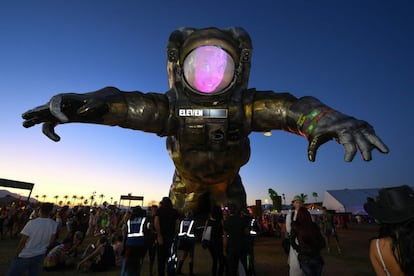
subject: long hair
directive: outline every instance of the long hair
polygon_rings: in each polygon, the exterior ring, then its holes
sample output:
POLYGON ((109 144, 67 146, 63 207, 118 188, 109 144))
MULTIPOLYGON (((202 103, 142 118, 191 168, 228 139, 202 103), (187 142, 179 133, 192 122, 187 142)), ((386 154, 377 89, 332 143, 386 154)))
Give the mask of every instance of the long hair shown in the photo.
POLYGON ((388 237, 392 239, 392 248, 393 254, 400 266, 402 271, 408 275, 414 275, 414 219, 411 219, 405 222, 396 224, 381 224, 378 238, 388 237))
POLYGON ((311 244, 315 241, 315 237, 319 235, 320 235, 320 230, 319 228, 312 220, 311 214, 309 212, 305 207, 300 207, 297 212, 296 220, 292 222, 292 230, 295 231, 300 239, 307 244, 311 244))

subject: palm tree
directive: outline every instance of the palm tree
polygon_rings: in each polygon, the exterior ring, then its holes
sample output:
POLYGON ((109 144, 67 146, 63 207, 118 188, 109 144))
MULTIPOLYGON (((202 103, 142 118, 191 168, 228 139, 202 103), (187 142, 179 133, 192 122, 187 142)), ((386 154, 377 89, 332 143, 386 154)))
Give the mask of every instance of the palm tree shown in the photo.
POLYGON ((315 199, 315 204, 318 200, 317 201, 318 198, 318 193, 317 192, 313 192, 312 195, 315 199))
POLYGON ((77 205, 76 204, 77 195, 73 195, 72 197, 73 201, 73 205, 77 205))
POLYGON ((273 206, 273 208, 279 211, 282 209, 281 196, 278 195, 277 192, 270 188, 268 189, 269 197, 271 198, 273 206))
POLYGON ((302 202, 305 202, 307 200, 308 196, 309 195, 305 194, 302 193, 298 196, 301 198, 302 202))
POLYGON ((100 194, 99 196, 100 200, 101 198, 100 205, 102 205, 103 198, 105 197, 104 194, 100 194))
POLYGON ((95 195, 92 195, 89 197, 90 201, 90 206, 92 206, 94 202, 95 197, 93 196, 95 195))
POLYGON ((43 201, 44 203, 47 196, 46 195, 42 195, 43 201))
POLYGON ((80 196, 79 198, 81 205, 82 205, 84 198, 84 196, 80 196))
POLYGON ((54 196, 55 201, 56 205, 59 197, 58 195, 57 195, 54 196))
POLYGON ((66 195, 62 198, 66 199, 64 200, 65 204, 67 204, 67 200, 69 196, 67 195, 66 195))
POLYGON ((40 200, 38 200, 39 196, 39 195, 35 195, 36 200, 38 201, 40 200))
POLYGON ((63 205, 63 201, 61 199, 58 204, 60 205, 58 206, 62 206, 63 205))

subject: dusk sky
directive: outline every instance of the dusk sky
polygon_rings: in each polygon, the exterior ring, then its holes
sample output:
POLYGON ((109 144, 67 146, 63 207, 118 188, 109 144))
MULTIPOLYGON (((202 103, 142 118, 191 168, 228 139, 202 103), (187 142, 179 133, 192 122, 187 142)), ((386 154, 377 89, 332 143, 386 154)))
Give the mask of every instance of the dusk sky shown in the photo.
MULTIPOLYGON (((40 125, 25 130, 21 114, 29 109, 46 103, 53 95, 63 92, 89 92, 108 86, 114 86, 124 91, 165 92, 169 89, 166 67, 166 45, 170 33, 180 27, 218 27, 241 26, 249 32, 254 46, 249 87, 280 92, 289 92, 298 97, 311 95, 343 113, 368 121, 391 151, 388 155, 373 151, 373 161, 365 162, 358 153, 352 163, 344 162, 344 150, 337 142, 331 141, 321 147, 314 163, 307 161, 307 139, 285 132, 273 131, 271 137, 265 137, 262 132, 250 135, 252 151, 251 160, 240 171, 246 190, 249 205, 257 199, 268 200, 268 187, 285 194, 288 203, 295 194, 308 194, 308 202, 313 202, 312 192, 318 192, 320 202, 326 190, 383 187, 402 185, 414 185, 414 126, 413 122, 414 88, 414 5, 412 1, 341 0, 311 1, 216 1, 186 1, 46 0, 32 1, 4 0, 0 5, 0 178, 35 183, 32 196, 45 194, 51 202, 54 196, 74 195, 88 197, 94 192, 105 195, 105 200, 119 200, 120 194, 144 195, 145 205, 152 200, 158 201, 168 193, 174 169, 165 147, 165 139, 152 134, 115 127, 83 124, 68 124, 57 127, 56 131, 62 138, 57 144, 42 134, 40 125)), ((22 190, 12 190, 26 196, 29 192, 22 190)))

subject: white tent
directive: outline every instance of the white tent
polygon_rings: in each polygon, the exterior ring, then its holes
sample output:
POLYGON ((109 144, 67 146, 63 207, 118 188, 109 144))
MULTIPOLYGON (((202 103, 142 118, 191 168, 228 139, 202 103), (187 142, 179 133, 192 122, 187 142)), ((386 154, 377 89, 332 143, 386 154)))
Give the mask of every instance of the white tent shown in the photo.
POLYGON ((354 214, 366 214, 363 206, 367 201, 367 197, 376 198, 380 189, 381 188, 372 188, 368 189, 354 189, 332 190, 327 190, 324 195, 323 205, 329 210, 334 210, 337 212, 348 212, 354 214))

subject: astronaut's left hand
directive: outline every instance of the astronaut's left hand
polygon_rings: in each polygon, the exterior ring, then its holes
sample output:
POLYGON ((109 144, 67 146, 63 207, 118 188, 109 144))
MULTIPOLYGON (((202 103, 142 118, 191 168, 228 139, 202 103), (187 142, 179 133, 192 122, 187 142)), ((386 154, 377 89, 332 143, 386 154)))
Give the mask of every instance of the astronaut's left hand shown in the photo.
POLYGON ((388 153, 389 149, 376 134, 372 126, 365 121, 357 119, 334 110, 324 105, 312 97, 303 98, 299 101, 306 104, 300 106, 298 110, 305 106, 309 113, 301 113, 297 121, 297 125, 302 135, 308 138, 308 157, 311 162, 315 161, 317 151, 320 146, 331 139, 336 139, 345 148, 345 155, 344 160, 348 162, 352 161, 358 149, 361 153, 363 160, 368 161, 372 160, 372 150, 376 149, 383 153, 388 153))

